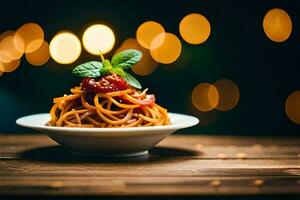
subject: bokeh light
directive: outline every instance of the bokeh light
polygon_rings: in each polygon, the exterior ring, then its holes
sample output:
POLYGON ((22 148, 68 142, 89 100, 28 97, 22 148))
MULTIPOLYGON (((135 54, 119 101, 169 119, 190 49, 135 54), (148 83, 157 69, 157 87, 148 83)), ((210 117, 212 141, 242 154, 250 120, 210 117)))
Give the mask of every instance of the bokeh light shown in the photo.
POLYGON ((99 55, 100 51, 103 54, 107 53, 112 50, 113 47, 115 43, 115 37, 113 32, 108 26, 101 24, 95 24, 97 25, 93 25, 86 29, 83 35, 82 40, 84 48, 90 53, 95 55, 99 55))
POLYGON ((0 50, 0 62, 4 63, 8 63, 12 61, 12 60, 8 54, 7 52, 3 51, 0 50))
POLYGON ((77 36, 69 32, 63 32, 58 34, 51 40, 49 48, 51 57, 57 62, 61 64, 68 64, 72 63, 77 60, 80 55, 81 51, 81 45, 80 41, 77 37, 77 36))
POLYGON ((22 38, 18 35, 14 36, 14 34, 12 35, 8 35, 3 38, 2 39, 0 43, 0 50, 1 52, 5 52, 6 54, 10 59, 10 61, 12 60, 19 59, 22 57, 25 49, 24 48, 24 43, 22 38))
POLYGON ((0 41, 4 38, 8 36, 12 36, 16 33, 15 32, 11 30, 7 30, 9 31, 6 31, 2 33, 1 33, 0 37, 0 41))
POLYGON ((239 101, 240 95, 239 87, 232 81, 227 79, 221 79, 212 84, 217 88, 219 95, 219 101, 216 107, 217 110, 223 111, 227 111, 233 109, 237 105, 239 101))
MULTIPOLYGON (((0 69, 0 78, 4 73, 5 72, 1 71, 1 69, 0 69)), ((1 68, 1 63, 0 62, 0 67, 1 68)))
POLYGON ((11 62, 7 63, 0 63, 0 71, 7 73, 15 71, 19 66, 20 64, 20 60, 18 59, 16 60, 12 60, 11 62))
POLYGON ((1 76, 4 72, 4 67, 3 63, 0 62, 0 70, 1 76))
POLYGON ((209 36, 211 31, 211 27, 209 22, 203 15, 195 13, 193 13, 184 17, 181 21, 179 26, 179 30, 182 37, 187 43, 194 44, 200 44, 204 42, 208 39, 209 36))
POLYGON ((186 48, 182 48, 181 54, 180 55, 178 59, 174 62, 170 64, 165 65, 161 65, 165 70, 172 71, 177 71, 182 70, 187 66, 190 61, 192 57, 192 53, 186 48))
POLYGON ((129 49, 135 49, 140 50, 143 54, 143 56, 140 62, 139 62, 132 67, 133 72, 141 76, 145 76, 150 74, 155 71, 158 66, 158 63, 152 58, 148 49, 146 49, 139 44, 136 39, 130 38, 123 42, 121 46, 116 52, 117 53, 124 50, 129 49))
POLYGON ((201 127, 205 127, 215 123, 219 118, 220 116, 220 111, 214 109, 210 111, 203 112, 198 109, 193 105, 192 99, 190 96, 186 101, 186 107, 187 113, 191 114, 191 115, 196 117, 200 119, 200 120, 197 126, 201 127))
POLYGON ((46 63, 49 59, 50 58, 49 47, 48 43, 45 41, 44 41, 40 48, 35 51, 31 53, 26 53, 25 56, 28 62, 33 65, 38 66, 40 66, 46 63))
POLYGON ((136 34, 136 37, 139 44, 145 48, 149 49, 151 48, 155 48, 159 47, 162 43, 163 42, 162 37, 159 41, 157 40, 155 45, 153 44, 151 45, 152 42, 156 36, 162 33, 165 33, 164 27, 160 24, 158 22, 152 21, 148 21, 143 23, 138 27, 136 34))
POLYGON ((218 105, 219 99, 219 94, 217 89, 214 85, 207 83, 200 83, 193 89, 192 94, 192 102, 195 107, 199 110, 205 112, 207 112, 213 110, 218 105))
MULTIPOLYGON (((25 53, 30 53, 35 51, 43 44, 44 38, 44 32, 43 30, 38 24, 34 23, 28 23, 23 25, 16 31, 15 36, 16 41, 17 41, 19 36, 21 36, 24 42, 25 48, 25 53)), ((19 51, 22 51, 22 49, 19 49, 19 51)))
POLYGON ((177 36, 171 33, 161 33, 155 37, 151 43, 150 51, 152 58, 156 61, 160 63, 167 64, 169 64, 177 60, 177 59, 180 55, 182 47, 181 43, 177 36), (161 43, 159 42, 163 40, 162 44, 157 47, 157 43, 161 43), (152 47, 155 46, 156 48, 152 47))
POLYGON ((295 123, 300 125, 300 91, 293 91, 287 98, 285 104, 285 109, 286 113, 290 120, 294 122, 295 123))
POLYGON ((268 38, 275 42, 283 42, 288 39, 292 31, 292 22, 290 17, 287 12, 283 10, 278 8, 271 9, 273 10, 268 11, 263 20, 263 27, 264 31, 268 38))

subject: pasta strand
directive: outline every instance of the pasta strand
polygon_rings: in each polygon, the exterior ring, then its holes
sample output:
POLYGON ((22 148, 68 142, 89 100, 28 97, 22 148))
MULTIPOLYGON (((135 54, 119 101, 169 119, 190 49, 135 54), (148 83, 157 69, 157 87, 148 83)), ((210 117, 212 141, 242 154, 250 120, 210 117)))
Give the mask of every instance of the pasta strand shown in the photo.
POLYGON ((80 127, 84 128, 95 127, 103 128, 118 127, 129 127, 152 126, 168 125, 170 122, 168 115, 167 110, 153 102, 148 103, 149 99, 147 101, 147 88, 143 91, 137 91, 132 88, 126 90, 107 93, 100 93, 94 94, 86 93, 80 86, 70 89, 72 94, 52 99, 54 103, 50 111, 51 120, 47 124, 51 126, 68 127, 80 127))

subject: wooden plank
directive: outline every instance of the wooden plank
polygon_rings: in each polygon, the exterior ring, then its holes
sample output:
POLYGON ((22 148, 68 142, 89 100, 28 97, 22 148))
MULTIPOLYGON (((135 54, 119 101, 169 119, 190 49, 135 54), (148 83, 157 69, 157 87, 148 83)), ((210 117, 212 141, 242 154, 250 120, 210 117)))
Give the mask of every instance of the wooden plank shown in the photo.
MULTIPOLYGON (((271 147, 249 146, 212 146, 214 145, 206 146, 194 146, 184 145, 178 146, 175 144, 160 144, 156 147, 160 148, 155 148, 150 152, 153 154, 164 156, 176 155, 181 156, 191 156, 201 158, 219 158, 223 159, 244 158, 271 158, 275 159, 282 158, 300 158, 300 146, 283 146, 271 147)), ((11 157, 17 159, 22 159, 23 153, 32 154, 37 153, 40 151, 45 153, 51 153, 52 148, 55 144, 48 146, 49 144, 44 145, 44 144, 39 143, 37 144, 29 144, 9 146, 8 145, 0 147, 0 159, 4 157, 11 157), (47 152, 47 146, 49 151, 47 152)), ((61 152, 65 154, 68 152, 61 152)))
MULTIPOLYGON (((177 155, 178 156, 191 156, 200 158, 215 159, 224 159, 247 158, 261 158, 266 159, 270 158, 275 159, 287 158, 296 159, 300 158, 300 145, 289 145, 288 147, 286 140, 282 140, 284 145, 263 145, 258 138, 254 144, 244 144, 244 138, 240 140, 237 144, 231 143, 221 145, 217 145, 212 142, 210 137, 202 136, 199 137, 191 136, 170 136, 158 145, 159 148, 152 149, 152 154, 163 156, 177 155), (190 141, 190 137, 194 138, 190 141), (199 143, 200 139, 203 143, 199 143)), ((3 135, 0 135, 0 159, 22 159, 22 153, 26 151, 30 154, 35 154, 39 152, 47 153, 47 148, 44 147, 55 145, 53 141, 42 135, 37 135, 13 136, 9 136, 5 139, 3 135)), ((51 154, 52 147, 49 147, 48 153, 51 154)), ((230 140, 225 138, 228 138, 222 136, 223 140, 230 140)), ((66 154, 66 152, 60 152, 60 154, 66 154)), ((43 156, 52 156, 50 155, 40 155, 43 156)), ((289 142, 295 143, 295 141, 291 141, 289 142)))
MULTIPOLYGON (((211 146, 201 147, 201 149, 197 147, 190 147, 192 146, 184 147, 166 146, 160 143, 158 146, 150 151, 150 154, 162 157, 174 156, 181 157, 190 157, 202 159, 267 159, 300 159, 300 147, 281 147, 275 150, 263 149, 258 151, 254 149, 250 146, 236 147, 227 148, 222 146, 211 146)), ((53 146, 48 146, 48 147, 32 144, 34 145, 18 146, 0 146, 0 159, 28 159, 30 155, 37 157, 39 156, 43 156, 43 153, 50 154, 51 151, 59 151, 64 154, 69 154, 68 150, 63 150, 58 147, 57 150, 53 150, 53 146)))
MULTIPOLYGON (((225 146, 234 145, 239 146, 248 145, 259 144, 267 146, 272 146, 276 145, 287 146, 285 145, 292 146, 290 145, 296 146, 300 145, 300 137, 295 137, 291 136, 287 137, 273 136, 264 137, 260 136, 217 136, 198 134, 200 135, 185 135, 183 134, 179 135, 173 134, 165 139, 162 143, 171 143, 169 144, 175 143, 179 144, 183 142, 188 144, 192 144, 197 145, 195 144, 210 145, 220 145, 225 146)), ((48 141, 48 137, 42 134, 0 134, 0 144, 15 144, 32 143, 36 143, 37 141, 41 141, 46 144, 53 144, 53 141, 49 140, 48 141), (15 140, 18 138, 18 141, 15 140)))
POLYGON ((43 135, 0 135, 0 194, 29 195, 147 195, 200 195, 271 194, 300 194, 300 142, 299 138, 288 139, 263 137, 264 138, 246 137, 218 136, 214 137, 208 136, 183 136, 177 135, 168 137, 155 148, 151 152, 148 156, 122 159, 106 159, 82 157, 73 155, 43 135))
POLYGON ((114 160, 116 161, 108 160, 80 160, 82 161, 73 160, 69 161, 63 160, 55 162, 43 161, 9 160, 4 160, 0 162, 0 177, 7 176, 63 176, 104 176, 108 177, 126 176, 171 176, 175 177, 186 176, 198 176, 211 177, 216 176, 229 177, 252 176, 300 176, 300 160, 283 159, 279 160, 261 159, 235 160, 193 159, 169 158, 155 160, 155 158, 151 160, 146 159, 144 160, 114 160))
POLYGON ((24 177, 2 178, 0 184, 0 194, 30 195, 34 194, 35 195, 152 195, 200 195, 241 194, 245 195, 254 194, 274 194, 278 193, 283 194, 298 194, 300 186, 298 180, 294 177, 267 177, 264 179, 259 179, 251 177, 233 178, 216 177, 212 178, 194 177, 182 177, 178 178, 170 177, 153 177, 149 178, 141 177, 120 177, 116 178, 98 177, 50 177, 34 177, 34 181, 32 181, 33 177, 24 177))

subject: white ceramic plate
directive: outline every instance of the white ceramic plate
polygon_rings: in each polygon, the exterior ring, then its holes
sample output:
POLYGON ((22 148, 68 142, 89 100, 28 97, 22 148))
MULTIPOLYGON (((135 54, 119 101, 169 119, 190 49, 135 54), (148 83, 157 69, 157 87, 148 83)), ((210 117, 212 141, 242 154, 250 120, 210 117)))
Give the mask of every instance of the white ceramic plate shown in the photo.
POLYGON ((42 132, 46 134, 56 142, 66 147, 79 154, 90 155, 114 157, 135 156, 146 154, 149 149, 157 144, 167 136, 177 130, 193 126, 199 123, 199 121, 196 117, 180 114, 172 113, 168 113, 171 120, 171 125, 144 127, 116 128, 81 128, 59 127, 53 127, 44 125, 50 120, 50 116, 47 112, 42 114, 38 114, 22 117, 16 120, 16 123, 21 126, 31 128, 42 132))

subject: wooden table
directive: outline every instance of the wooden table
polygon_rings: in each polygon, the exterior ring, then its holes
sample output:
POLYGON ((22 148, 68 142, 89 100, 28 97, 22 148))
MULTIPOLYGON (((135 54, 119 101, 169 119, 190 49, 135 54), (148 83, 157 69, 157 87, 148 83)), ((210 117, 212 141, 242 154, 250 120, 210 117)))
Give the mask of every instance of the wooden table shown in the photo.
POLYGON ((151 150, 148 156, 123 159, 102 159, 74 156, 44 135, 26 135, 0 135, 0 194, 5 195, 57 195, 61 196, 70 195, 109 195, 113 196, 124 195, 140 195, 144 196, 163 195, 171 196, 200 195, 220 195, 289 194, 300 195, 300 138, 256 137, 210 136, 199 136, 173 135, 168 137, 155 148, 151 150))

